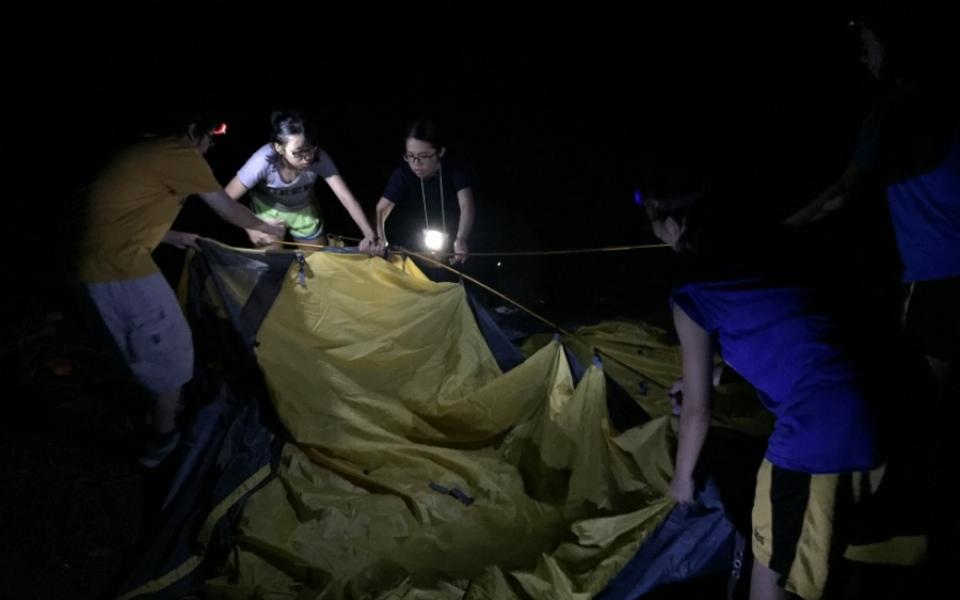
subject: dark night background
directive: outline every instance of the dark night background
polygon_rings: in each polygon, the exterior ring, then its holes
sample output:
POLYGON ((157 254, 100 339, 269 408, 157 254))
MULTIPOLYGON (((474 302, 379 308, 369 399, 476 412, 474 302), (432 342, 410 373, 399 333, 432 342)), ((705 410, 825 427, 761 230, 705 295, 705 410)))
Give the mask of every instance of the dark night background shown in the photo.
MULTIPOLYGON (((741 182, 736 210, 759 223, 781 216, 825 187, 845 167, 861 119, 878 89, 858 60, 857 40, 847 23, 856 13, 852 8, 754 12, 745 8, 698 15, 613 14, 547 13, 521 21, 514 14, 415 15, 392 23, 385 13, 378 25, 335 14, 296 14, 271 26, 233 18, 234 10, 179 22, 149 5, 138 19, 55 23, 42 39, 57 39, 38 62, 39 50, 10 49, 11 101, 24 104, 11 114, 6 141, 28 179, 18 183, 9 239, 54 263, 63 255, 56 250, 76 232, 76 222, 60 223, 73 191, 87 183, 110 154, 176 107, 215 106, 229 123, 231 132, 206 156, 223 184, 267 138, 270 111, 298 106, 320 125, 321 142, 370 216, 401 151, 404 125, 421 114, 436 117, 474 165, 478 216, 470 246, 476 252, 559 249, 651 242, 632 196, 643 166, 696 154, 713 169, 741 182)), ((495 274, 490 259, 476 258, 469 270, 522 295, 534 280, 549 288, 559 269, 556 260, 511 259, 495 274)), ((664 258, 659 252, 570 258, 573 273, 616 271, 615 280, 643 276, 643 265, 664 258)), ((189 202, 177 226, 240 244, 243 234, 221 223, 199 202, 189 202)), ((359 232, 328 190, 321 185, 321 206, 331 232, 354 236, 359 232)))
MULTIPOLYGON (((269 113, 275 109, 299 107, 320 125, 321 141, 372 221, 373 208, 402 150, 404 125, 418 116, 434 116, 474 165, 477 214, 470 250, 478 252, 583 248, 655 242, 632 198, 643 170, 678 157, 697 156, 743 191, 729 207, 745 229, 763 230, 838 178, 850 157, 862 119, 881 90, 859 62, 858 40, 848 24, 862 8, 849 3, 800 3, 761 10, 733 4, 706 13, 676 5, 672 16, 631 7, 629 12, 584 4, 535 9, 480 5, 458 11, 405 4, 400 13, 370 7, 365 15, 345 15, 327 7, 274 6, 174 9, 163 3, 145 3, 105 16, 38 10, 31 16, 10 17, 2 27, 4 155, 7 159, 4 217, 3 368, 6 411, 0 423, 0 597, 98 597, 139 527, 142 477, 130 461, 130 440, 113 403, 43 377, 48 349, 32 350, 22 337, 42 328, 50 312, 70 315, 68 268, 77 223, 69 217, 75 196, 110 155, 176 107, 216 106, 229 124, 229 134, 206 155, 220 181, 225 184, 253 151, 267 141, 269 113)), ((577 324, 599 316, 662 317, 673 256, 662 250, 563 257, 470 259, 466 271, 559 322, 577 324)), ((221 223, 198 199, 190 200, 177 226, 242 246, 243 232, 221 223)), ((329 231, 355 237, 358 231, 325 185, 319 197, 329 231)), ((852 232, 837 224, 812 229, 806 245, 839 244, 852 232)), ((167 248, 157 256, 166 270, 176 271, 183 253, 167 248)))

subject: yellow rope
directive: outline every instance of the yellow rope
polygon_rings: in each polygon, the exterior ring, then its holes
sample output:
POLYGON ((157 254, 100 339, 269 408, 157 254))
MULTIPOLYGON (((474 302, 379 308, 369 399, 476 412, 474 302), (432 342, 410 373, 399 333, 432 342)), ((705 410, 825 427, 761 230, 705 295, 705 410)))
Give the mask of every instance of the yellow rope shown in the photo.
MULTIPOLYGON (((626 251, 644 249, 663 248, 670 247, 665 244, 649 244, 647 245, 636 245, 592 248, 544 251, 503 252, 497 253, 478 253, 470 252, 469 257, 479 256, 497 257, 506 256, 536 256, 593 253, 626 251)), ((444 253, 444 255, 453 256, 455 253, 444 253)))
POLYGON ((413 251, 405 250, 405 253, 415 256, 423 260, 457 274, 460 277, 484 289, 511 304, 564 335, 572 337, 577 337, 575 334, 568 332, 559 326, 536 313, 514 300, 474 278, 442 262, 413 251))
MULTIPOLYGON (((480 252, 470 252, 469 257, 535 256, 577 254, 626 251, 645 249, 668 248, 668 244, 646 244, 642 245, 633 245, 561 250, 540 251, 498 252, 492 252, 488 253, 480 252)), ((331 235, 329 237, 350 241, 358 242, 362 240, 356 238, 341 236, 331 235)), ((432 253, 437 256, 455 256, 454 252, 445 252, 443 253, 432 253)), ((394 252, 410 251, 401 248, 400 250, 391 250, 394 252)))
POLYGON ((300 242, 294 242, 278 241, 273 244, 307 248, 322 249, 330 248, 331 246, 319 244, 304 243, 300 242))

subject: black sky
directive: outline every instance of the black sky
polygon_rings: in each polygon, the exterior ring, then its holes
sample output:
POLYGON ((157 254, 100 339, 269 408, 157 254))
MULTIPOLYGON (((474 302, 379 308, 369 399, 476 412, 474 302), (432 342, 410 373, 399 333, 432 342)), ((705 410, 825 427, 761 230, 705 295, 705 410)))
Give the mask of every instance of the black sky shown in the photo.
MULTIPOLYGON (((847 7, 758 12, 745 9, 669 16, 604 12, 590 7, 523 18, 494 6, 471 14, 407 13, 404 19, 345 17, 321 9, 309 14, 189 15, 158 4, 141 16, 113 15, 110 21, 59 15, 30 44, 50 44, 42 54, 5 40, 12 104, 8 116, 6 142, 24 170, 42 177, 45 191, 20 204, 11 236, 37 244, 43 237, 31 223, 53 211, 89 179, 109 154, 174 106, 196 102, 219 107, 231 125, 230 135, 207 155, 223 183, 266 138, 269 112, 293 106, 312 114, 321 127, 322 141, 362 204, 371 211, 399 154, 404 123, 420 115, 436 116, 475 163, 480 217, 473 249, 485 251, 608 245, 648 241, 631 195, 643 166, 666 156, 696 154, 744 181, 745 201, 759 202, 773 216, 810 197, 841 171, 852 149, 859 123, 877 90, 858 61, 856 42, 847 24, 854 12, 847 7)), ((354 233, 346 215, 332 207, 326 211, 331 230, 354 233)), ((201 211, 185 217, 202 230, 211 224, 201 211)))

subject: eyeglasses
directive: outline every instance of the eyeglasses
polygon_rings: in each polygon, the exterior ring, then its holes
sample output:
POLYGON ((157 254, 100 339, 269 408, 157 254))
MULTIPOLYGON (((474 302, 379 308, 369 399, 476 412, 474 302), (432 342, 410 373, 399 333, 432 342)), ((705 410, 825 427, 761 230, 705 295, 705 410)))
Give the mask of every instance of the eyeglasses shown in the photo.
POLYGON ((308 160, 313 157, 317 150, 316 148, 309 148, 291 152, 291 155, 295 158, 299 160, 308 160))
POLYGON ((430 154, 421 154, 417 155, 408 153, 403 155, 403 159, 407 162, 413 164, 421 164, 436 157, 437 153, 435 152, 430 154))

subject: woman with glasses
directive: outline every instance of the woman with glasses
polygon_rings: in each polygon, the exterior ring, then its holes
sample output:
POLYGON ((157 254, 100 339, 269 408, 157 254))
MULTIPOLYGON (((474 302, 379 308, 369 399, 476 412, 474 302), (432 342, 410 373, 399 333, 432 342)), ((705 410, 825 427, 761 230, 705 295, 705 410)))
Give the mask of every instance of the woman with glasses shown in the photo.
MULTIPOLYGON (((236 201, 249 192, 251 196, 251 210, 261 218, 281 221, 286 224, 293 241, 318 244, 326 243, 322 217, 317 206, 315 186, 322 177, 363 233, 360 250, 368 251, 375 247, 375 234, 363 211, 330 157, 324 150, 318 147, 313 129, 298 113, 289 110, 276 112, 271 116, 272 130, 271 141, 260 148, 252 155, 226 187, 226 193, 236 201)), ((248 234, 252 243, 257 246, 270 245, 270 240, 257 231, 249 229, 248 234)))
POLYGON ((412 250, 449 251, 451 236, 454 256, 450 263, 466 262, 469 252, 468 241, 474 218, 474 203, 471 179, 464 164, 448 152, 435 122, 426 119, 415 122, 408 127, 405 141, 404 164, 395 168, 376 207, 379 248, 387 244, 386 221, 397 207, 401 218, 395 218, 390 237, 412 250))

